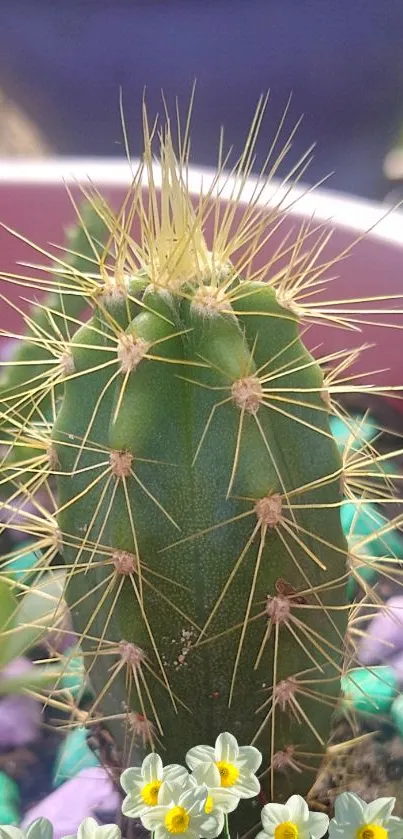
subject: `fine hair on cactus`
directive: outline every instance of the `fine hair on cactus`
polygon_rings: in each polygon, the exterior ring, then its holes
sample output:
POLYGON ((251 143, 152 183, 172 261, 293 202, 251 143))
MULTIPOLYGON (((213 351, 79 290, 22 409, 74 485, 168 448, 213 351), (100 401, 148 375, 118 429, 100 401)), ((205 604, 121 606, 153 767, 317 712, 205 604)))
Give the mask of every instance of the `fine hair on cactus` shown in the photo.
MULTIPOLYGON (((151 751, 160 751, 166 763, 176 763, 197 743, 212 745, 221 731, 231 732, 241 744, 256 746, 263 754, 260 778, 264 801, 285 802, 292 793, 309 794, 325 752, 333 713, 339 707, 341 677, 357 664, 355 646, 362 632, 361 600, 374 610, 381 601, 368 583, 351 605, 346 594, 350 570, 368 562, 368 534, 347 542, 340 518, 344 503, 394 503, 393 478, 383 467, 389 456, 377 453, 376 438, 353 445, 357 435, 343 406, 343 394, 386 394, 388 389, 359 382, 348 368, 362 352, 343 349, 344 329, 359 329, 371 304, 380 322, 388 319, 386 297, 326 302, 320 294, 335 272, 338 258, 326 257, 329 227, 304 223, 294 235, 280 233, 293 197, 291 186, 304 175, 309 154, 275 190, 269 185, 292 145, 293 129, 277 155, 281 125, 259 176, 251 178, 265 106, 260 101, 243 153, 227 175, 229 161, 221 139, 217 172, 196 197, 189 188, 189 121, 176 132, 168 119, 152 128, 143 110, 144 154, 120 209, 112 208, 94 187, 82 189, 98 225, 94 231, 74 202, 89 247, 86 266, 59 256, 56 282, 59 305, 42 303, 40 325, 31 329, 26 355, 6 365, 8 381, 1 388, 1 443, 8 448, 2 462, 2 481, 8 490, 8 528, 18 508, 19 526, 45 556, 44 564, 63 565, 66 571, 65 595, 80 642, 95 697, 87 725, 103 722, 113 737, 122 770, 151 751), (309 352, 304 337, 313 322, 339 330, 340 350, 331 353, 309 352), (344 453, 336 446, 329 418, 343 419, 348 432, 344 453), (267 260, 261 258, 271 240, 275 243, 267 260), (46 490, 48 505, 34 499, 46 490), (32 502, 25 515, 20 497, 32 502)), ((379 516, 373 527, 385 546, 378 573, 397 575, 399 562, 387 537, 398 522, 379 516)), ((45 272, 31 283, 48 294, 54 289, 55 277, 45 272)), ((249 829, 257 819, 246 801, 236 817, 249 829)), ((222 785, 232 784, 231 769, 222 762, 222 785)), ((3 278, 30 286, 30 278, 21 274, 3 278)))

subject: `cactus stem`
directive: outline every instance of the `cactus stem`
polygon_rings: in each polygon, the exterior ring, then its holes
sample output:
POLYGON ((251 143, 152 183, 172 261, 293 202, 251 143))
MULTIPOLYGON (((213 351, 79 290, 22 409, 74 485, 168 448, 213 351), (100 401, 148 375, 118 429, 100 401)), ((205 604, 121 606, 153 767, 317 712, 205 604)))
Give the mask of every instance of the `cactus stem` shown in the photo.
POLYGON ((333 405, 330 393, 328 389, 327 388, 323 388, 320 392, 320 397, 330 413, 334 412, 333 411, 333 405))
POLYGON ((282 680, 275 685, 272 691, 272 697, 265 703, 270 702, 273 706, 276 702, 278 704, 282 712, 286 711, 288 705, 291 705, 293 698, 294 700, 297 689, 297 681, 295 677, 291 676, 286 679, 282 680))
POLYGON ((135 644, 122 640, 118 645, 120 655, 123 662, 130 666, 132 671, 138 671, 145 662, 145 654, 143 650, 135 644))
POLYGON ((335 679, 315 680, 300 680, 295 676, 291 676, 268 689, 269 693, 269 698, 255 711, 256 715, 269 706, 269 710, 260 724, 251 742, 252 745, 256 742, 272 717, 274 707, 278 705, 282 713, 287 712, 295 718, 299 725, 303 719, 307 724, 322 747, 324 744, 323 740, 310 720, 308 721, 304 712, 297 698, 297 693, 309 700, 314 700, 333 708, 337 705, 337 700, 324 693, 310 689, 309 685, 314 685, 327 683, 335 679))
MULTIPOLYGON (((258 617, 267 617, 267 626, 255 661, 254 670, 258 669, 263 653, 271 636, 273 625, 277 633, 280 626, 284 626, 289 631, 304 653, 319 671, 323 673, 323 667, 304 643, 304 639, 330 664, 339 672, 340 668, 320 642, 325 641, 314 629, 295 616, 293 612, 297 606, 290 598, 279 595, 268 595, 265 610, 258 617)), ((341 650, 331 643, 326 641, 328 647, 335 652, 337 656, 341 656, 341 650)))
MULTIPOLYGON (((133 472, 131 472, 131 475, 135 480, 144 492, 153 502, 163 514, 171 523, 176 529, 180 531, 181 529, 180 527, 157 498, 151 493, 137 475, 133 472)), ((128 506, 129 509, 129 503, 128 506)))
POLYGON ((263 400, 263 390, 259 379, 254 376, 249 376, 240 379, 234 382, 231 389, 233 401, 242 410, 252 414, 256 414, 263 400))
POLYGON ((230 688, 228 705, 230 708, 233 696, 239 664, 252 607, 263 551, 265 543, 267 528, 264 523, 261 527, 260 542, 251 584, 243 623, 237 651, 234 665, 230 688))
POLYGON ((231 401, 231 397, 227 397, 219 402, 214 404, 212 408, 208 417, 198 444, 192 463, 192 467, 194 467, 199 456, 202 447, 205 440, 216 411, 222 406, 226 404, 231 401))
POLYGON ((143 749, 145 749, 149 745, 154 746, 156 739, 156 727, 146 716, 137 712, 129 711, 128 714, 128 726, 132 733, 135 740, 139 740, 143 749))
POLYGON ((112 561, 118 575, 124 575, 128 576, 134 573, 138 573, 139 561, 135 555, 127 551, 117 550, 112 553, 112 561))
POLYGON ((61 355, 59 360, 59 364, 62 372, 65 377, 72 375, 75 371, 74 359, 71 351, 67 350, 64 350, 61 355))
POLYGON ((291 612, 291 603, 289 597, 281 596, 277 595, 273 596, 268 595, 265 610, 270 619, 273 624, 278 624, 287 623, 289 620, 291 612))
POLYGON ((111 451, 109 459, 112 474, 119 479, 126 478, 132 474, 132 467, 134 458, 131 452, 123 450, 119 451, 111 451))
MULTIPOLYGON (((138 700, 142 711, 142 716, 146 717, 143 690, 144 689, 146 696, 156 720, 159 732, 162 736, 163 732, 158 716, 143 670, 144 667, 162 684, 162 682, 147 664, 146 654, 139 647, 131 643, 124 641, 120 641, 118 645, 109 650, 108 652, 119 656, 119 660, 110 668, 111 674, 105 683, 92 706, 91 712, 93 716, 96 709, 102 702, 104 696, 111 688, 115 679, 116 679, 123 669, 126 669, 126 679, 129 697, 131 692, 131 684, 134 680, 138 700)), ((130 717, 126 714, 126 722, 130 725, 130 717)), ((100 654, 99 648, 96 655, 100 654)), ((88 673, 91 669, 91 664, 88 671, 88 673)))
POLYGON ((141 338, 136 338, 130 334, 128 335, 124 333, 118 340, 118 357, 120 364, 120 372, 125 373, 130 373, 136 370, 137 367, 148 351, 150 347, 150 343, 141 338))
POLYGON ((272 759, 272 766, 275 771, 283 771, 289 767, 291 767, 300 773, 303 770, 299 768, 297 763, 293 759, 293 755, 296 748, 292 745, 288 745, 285 749, 275 752, 272 759))
POLYGON ((273 754, 270 768, 275 772, 284 772, 289 768, 290 768, 301 774, 303 770, 307 770, 311 772, 316 772, 318 768, 297 759, 297 755, 305 755, 318 758, 322 756, 303 752, 297 752, 296 747, 290 743, 283 750, 279 750, 273 754))
POLYGON ((210 318, 220 313, 232 314, 232 309, 225 290, 220 287, 209 285, 197 287, 191 303, 191 309, 196 312, 208 318, 210 318))
POLYGON ((258 500, 255 505, 255 512, 261 527, 265 527, 272 529, 278 526, 282 519, 282 508, 283 504, 282 497, 279 493, 268 495, 258 500))
POLYGON ((55 446, 51 443, 48 443, 46 452, 47 456, 49 469, 53 471, 58 467, 59 463, 57 454, 55 446))

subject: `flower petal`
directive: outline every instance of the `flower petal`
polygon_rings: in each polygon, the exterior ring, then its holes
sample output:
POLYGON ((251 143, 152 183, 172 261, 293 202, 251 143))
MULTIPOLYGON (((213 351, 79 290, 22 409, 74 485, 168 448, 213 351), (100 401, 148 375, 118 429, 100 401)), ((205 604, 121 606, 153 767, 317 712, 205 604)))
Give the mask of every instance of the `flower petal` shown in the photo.
POLYGON ((167 830, 164 823, 161 823, 156 826, 154 830, 154 839, 166 839, 171 836, 167 830))
POLYGON ((259 794, 260 790, 260 783, 255 775, 241 772, 235 784, 231 788, 234 794, 238 795, 239 798, 246 799, 252 798, 259 794))
POLYGON ((308 827, 308 831, 312 838, 313 839, 320 839, 324 836, 328 829, 329 823, 329 818, 326 814, 310 812, 309 814, 308 827))
MULTIPOLYGON (((53 825, 47 818, 39 817, 32 822, 26 831, 26 839, 53 839, 53 825)), ((22 839, 24 835, 22 831, 18 831, 22 839)), ((0 832, 2 829, 0 827, 0 832)))
POLYGON ((230 732, 224 732, 217 737, 215 745, 215 759, 218 761, 225 761, 236 764, 239 753, 239 747, 236 739, 230 732))
POLYGON ((122 804, 121 807, 123 815, 132 818, 138 818, 143 812, 147 811, 148 808, 139 792, 133 792, 127 795, 122 804))
POLYGON ((254 773, 258 770, 262 762, 262 755, 259 750, 252 746, 239 747, 239 754, 237 760, 237 765, 240 769, 242 768, 254 773))
POLYGON ((90 837, 95 837, 98 827, 98 823, 95 819, 91 817, 86 817, 81 823, 78 828, 77 835, 78 839, 90 839, 90 837))
POLYGON ((142 764, 142 773, 144 780, 146 784, 150 783, 156 780, 162 780, 163 774, 163 765, 161 757, 157 753, 152 753, 147 755, 142 764))
POLYGON ((392 814, 396 802, 395 798, 382 797, 366 805, 364 811, 364 819, 367 824, 382 824, 383 821, 389 819, 392 814))
POLYGON ((217 787, 220 787, 221 779, 219 771, 215 763, 204 763, 196 766, 193 772, 193 776, 192 776, 199 785, 204 785, 209 789, 217 787))
POLYGON ((109 823, 109 824, 102 825, 98 826, 97 831, 97 839, 121 839, 121 833, 120 829, 117 825, 109 823))
POLYGON ((176 805, 183 790, 181 785, 166 781, 162 783, 162 784, 159 790, 158 797, 158 806, 168 807, 176 805))
POLYGON ((211 788, 210 793, 214 803, 214 806, 220 808, 225 813, 231 813, 237 808, 240 798, 230 791, 221 787, 219 788, 211 788))
POLYGON ((333 818, 329 823, 328 832, 329 830, 329 839, 354 839, 357 831, 349 826, 340 826, 333 818))
POLYGON ((221 823, 221 817, 214 813, 208 814, 203 813, 202 815, 192 818, 191 826, 197 830, 198 836, 203 837, 203 839, 216 839, 222 830, 221 823))
POLYGON ((388 820, 386 827, 387 827, 389 839, 400 839, 403 835, 403 820, 397 817, 391 816, 388 820))
POLYGON ((78 839, 89 839, 90 836, 95 836, 98 828, 98 822, 89 815, 85 820, 84 818, 80 825, 77 832, 78 839))
POLYGON ((210 816, 215 818, 216 819, 217 827, 217 832, 216 836, 219 836, 222 832, 224 828, 224 812, 220 809, 216 809, 215 806, 214 806, 210 816))
POLYGON ((270 838, 274 836, 274 824, 271 832, 261 831, 256 835, 255 839, 266 839, 270 838))
POLYGON ((343 792, 335 799, 335 819, 338 825, 350 825, 353 827, 357 827, 365 822, 364 815, 364 809, 366 805, 364 801, 359 796, 354 793, 348 792, 343 792))
POLYGON ((305 800, 299 795, 292 795, 286 802, 290 815, 290 821, 302 827, 308 823, 309 815, 309 809, 305 800))
POLYGON ((204 784, 203 786, 189 786, 179 798, 179 802, 180 806, 184 807, 192 817, 192 820, 200 815, 205 815, 205 806, 208 792, 207 788, 204 784))
POLYGON ((171 781, 176 780, 182 778, 188 778, 189 774, 188 770, 184 767, 178 764, 171 764, 164 767, 162 776, 164 781, 167 780, 171 781))
POLYGON ((215 754, 214 749, 210 746, 201 745, 192 748, 187 752, 186 757, 186 762, 192 771, 199 763, 211 762, 215 762, 215 754))
POLYGON ((143 780, 142 769, 140 768, 132 767, 127 769, 121 774, 120 779, 120 783, 124 791, 129 794, 131 793, 133 789, 143 786, 144 781, 143 780))
POLYGON ((148 809, 141 817, 142 823, 146 829, 152 831, 156 830, 159 825, 163 825, 165 816, 168 808, 165 806, 158 805, 148 809))
POLYGON ((279 824, 289 820, 289 811, 286 805, 274 803, 264 805, 262 809, 261 816, 262 823, 265 830, 274 832, 274 828, 279 824))

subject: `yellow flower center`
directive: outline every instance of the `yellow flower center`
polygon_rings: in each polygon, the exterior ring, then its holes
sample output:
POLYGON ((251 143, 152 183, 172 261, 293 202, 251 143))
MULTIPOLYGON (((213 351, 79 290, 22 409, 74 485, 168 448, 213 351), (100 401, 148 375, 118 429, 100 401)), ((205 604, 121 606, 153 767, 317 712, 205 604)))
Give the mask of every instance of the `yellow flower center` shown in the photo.
POLYGON ((356 832, 356 839, 388 839, 388 831, 383 827, 379 825, 373 824, 365 824, 360 827, 356 832))
POLYGON ((175 806, 168 811, 164 820, 165 826, 170 833, 175 834, 184 833, 188 828, 190 821, 190 817, 186 809, 180 806, 175 806))
POLYGON ((211 795, 208 795, 206 800, 205 809, 206 814, 210 814, 212 811, 214 806, 213 797, 212 799, 211 795))
POLYGON ((228 787, 233 786, 236 782, 240 774, 238 768, 233 764, 226 761, 217 761, 216 765, 219 771, 221 779, 221 786, 228 787))
POLYGON ((158 801, 158 795, 162 782, 160 781, 154 781, 147 784, 141 789, 141 795, 145 803, 149 806, 153 806, 157 805, 158 801))
POLYGON ((298 839, 299 831, 297 825, 291 822, 284 822, 277 825, 274 831, 274 835, 275 839, 298 839))

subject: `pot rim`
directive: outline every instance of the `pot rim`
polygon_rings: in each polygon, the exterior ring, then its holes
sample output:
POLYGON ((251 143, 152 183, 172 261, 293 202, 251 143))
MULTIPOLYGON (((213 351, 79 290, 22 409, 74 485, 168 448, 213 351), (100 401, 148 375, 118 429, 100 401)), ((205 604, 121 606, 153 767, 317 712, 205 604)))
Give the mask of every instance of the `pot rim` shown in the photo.
MULTIPOLYGON (((280 205, 295 218, 345 229, 359 236, 369 236, 403 247, 403 211, 395 207, 326 189, 321 186, 298 185, 291 188, 283 186, 279 180, 273 179, 262 188, 262 181, 252 175, 247 179, 242 190, 241 204, 246 204, 258 189, 260 194, 256 204, 269 209, 280 205)), ((130 165, 124 158, 78 158, 61 157, 44 159, 0 158, 0 187, 25 186, 47 186, 56 187, 75 184, 90 186, 91 182, 103 187, 128 187, 131 181, 131 172, 136 172, 140 160, 133 158, 130 165)), ((206 194, 216 174, 211 167, 189 166, 189 191, 195 195, 206 194)), ((235 180, 231 175, 223 174, 217 182, 223 198, 230 199, 235 180)), ((154 170, 155 182, 158 187, 160 169, 156 163, 154 170)), ((143 181, 146 187, 147 182, 145 174, 143 181)))

